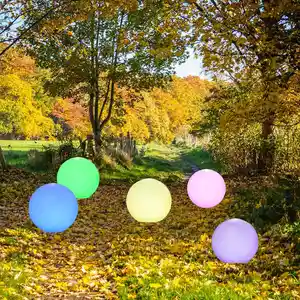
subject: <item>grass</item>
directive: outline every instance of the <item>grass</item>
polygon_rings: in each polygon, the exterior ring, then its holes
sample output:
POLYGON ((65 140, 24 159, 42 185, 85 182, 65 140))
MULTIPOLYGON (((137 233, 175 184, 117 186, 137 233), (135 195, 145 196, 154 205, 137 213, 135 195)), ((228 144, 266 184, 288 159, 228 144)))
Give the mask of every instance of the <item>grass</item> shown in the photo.
MULTIPOLYGON (((143 178, 151 177, 166 182, 179 181, 184 179, 186 175, 192 173, 192 166, 196 165, 199 168, 209 168, 219 170, 220 166, 217 164, 212 162, 210 155, 206 152, 199 148, 197 149, 180 148, 173 146, 168 146, 152 143, 147 146, 147 150, 144 157, 139 157, 134 160, 131 168, 127 169, 119 165, 117 165, 115 169, 101 169, 101 179, 105 182, 124 181, 133 182, 143 178)), ((52 145, 59 145, 55 142, 27 141, 4 141, 0 141, 0 145, 3 149, 5 157, 8 163, 13 166, 30 170, 28 163, 28 151, 34 149, 39 151, 43 151, 43 146, 52 145)))
MULTIPOLYGON (((204 281, 196 280, 192 283, 191 283, 188 290, 179 287, 175 288, 171 288, 167 289, 162 286, 154 288, 155 284, 148 283, 141 289, 139 289, 138 293, 139 297, 136 299, 155 300, 171 300, 173 299, 190 300, 247 300, 252 298, 248 296, 243 296, 238 294, 228 287, 219 287, 212 284, 210 280, 204 281)), ((126 288, 121 288, 123 289, 119 289, 119 293, 120 299, 129 299, 128 295, 131 295, 126 288)), ((131 282, 136 282, 138 286, 138 280, 133 278, 131 282)))
POLYGON ((114 170, 103 170, 103 178, 108 179, 115 180, 119 179, 129 181, 129 182, 134 181, 138 179, 150 177, 166 181, 170 180, 171 181, 181 180, 184 176, 185 171, 190 169, 190 165, 188 164, 180 158, 180 149, 173 147, 168 147, 155 144, 149 144, 144 157, 135 159, 132 166, 129 170, 119 166, 114 170))
POLYGON ((42 151, 44 146, 54 145, 58 145, 58 143, 56 142, 41 141, 11 140, 0 140, 0 145, 3 151, 6 160, 9 164, 18 168, 21 168, 28 169, 28 151, 31 150, 35 150, 42 151))
POLYGON ((20 140, 0 140, 0 146, 1 146, 3 150, 10 150, 10 149, 14 151, 27 151, 31 149, 35 149, 42 150, 42 146, 53 145, 58 145, 58 142, 52 141, 40 141, 20 140))
POLYGON ((218 162, 214 161, 210 153, 200 148, 188 149, 190 148, 184 148, 181 153, 181 156, 182 160, 187 161, 197 166, 202 169, 212 169, 222 173, 223 170, 222 165, 218 162))
POLYGON ((183 180, 187 176, 193 173, 193 167, 197 167, 199 169, 213 169, 220 172, 222 171, 221 165, 213 160, 209 153, 200 148, 188 149, 190 148, 181 148, 173 146, 168 146, 151 143, 148 147, 144 157, 135 159, 132 168, 128 170, 119 166, 114 170, 103 170, 103 178, 107 180, 125 180, 131 182, 148 177, 155 178, 164 182, 170 182, 183 180))
MULTIPOLYGON (((14 252, 7 256, 6 261, 0 263, 0 293, 1 299, 13 300, 14 299, 22 299, 23 293, 23 286, 27 283, 28 277, 25 270, 26 255, 21 252, 14 252)), ((12 246, 17 244, 17 240, 11 237, 12 238, 0 238, 0 244, 7 244, 12 246)))

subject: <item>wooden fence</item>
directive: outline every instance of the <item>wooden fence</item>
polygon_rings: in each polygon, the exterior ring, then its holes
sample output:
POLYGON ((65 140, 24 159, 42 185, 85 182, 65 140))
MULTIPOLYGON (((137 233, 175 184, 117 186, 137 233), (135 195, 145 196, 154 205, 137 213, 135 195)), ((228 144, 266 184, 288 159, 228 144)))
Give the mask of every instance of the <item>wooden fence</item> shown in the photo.
POLYGON ((116 151, 122 151, 127 154, 131 158, 138 154, 138 152, 136 142, 130 134, 129 131, 125 136, 121 134, 120 135, 119 137, 116 137, 112 139, 112 144, 116 151))
MULTIPOLYGON (((126 135, 121 134, 117 137, 111 137, 105 141, 105 150, 111 154, 116 153, 120 153, 120 152, 124 153, 129 157, 127 158, 132 158, 138 154, 138 151, 136 142, 129 132, 128 131, 126 135)), ((92 136, 89 136, 87 140, 86 154, 89 156, 93 156, 93 152, 95 154, 94 143, 92 136)))

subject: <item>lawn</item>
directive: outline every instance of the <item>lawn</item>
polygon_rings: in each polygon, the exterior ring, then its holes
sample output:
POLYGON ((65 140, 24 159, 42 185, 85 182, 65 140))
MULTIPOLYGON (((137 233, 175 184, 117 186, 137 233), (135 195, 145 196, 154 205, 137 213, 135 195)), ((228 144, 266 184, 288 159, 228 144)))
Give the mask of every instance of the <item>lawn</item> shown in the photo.
POLYGON ((23 151, 27 151, 31 149, 37 149, 42 150, 42 146, 52 145, 57 145, 58 143, 59 142, 51 141, 40 141, 22 140, 0 140, 0 146, 1 146, 3 150, 23 151))
MULTIPOLYGON (((259 232, 259 252, 249 264, 225 264, 217 260, 211 249, 211 236, 217 225, 228 218, 239 217, 239 213, 232 204, 236 199, 236 181, 227 179, 227 194, 222 203, 213 209, 199 209, 188 198, 186 190, 186 182, 180 181, 166 183, 172 194, 172 208, 165 220, 155 224, 139 223, 132 219, 126 208, 125 199, 131 183, 125 181, 108 185, 102 182, 91 199, 80 201, 79 215, 73 226, 61 234, 46 234, 37 229, 28 219, 28 198, 36 188, 45 183, 56 181, 53 174, 32 174, 22 170, 11 169, 5 173, 0 173, 0 228, 0 299, 56 299, 60 297, 64 299, 171 299, 209 299, 213 300, 248 299, 299 299, 299 254, 295 243, 288 234, 273 227, 267 232, 259 232)), ((192 166, 217 168, 218 164, 212 161, 210 155, 198 149, 191 150, 170 148, 151 144, 141 164, 133 168, 138 176, 150 176, 164 172, 178 172, 182 174, 190 172, 192 166)))
POLYGON ((0 140, 0 145, 4 153, 5 158, 10 165, 20 168, 27 168, 28 170, 28 152, 31 150, 35 150, 42 151, 44 146, 54 145, 54 146, 59 144, 56 142, 40 141, 6 140, 0 140))
MULTIPOLYGON (((147 145, 145 156, 135 159, 130 170, 119 165, 114 169, 101 169, 101 179, 108 182, 122 181, 133 182, 143 178, 152 177, 164 181, 179 181, 184 179, 186 175, 191 173, 194 165, 203 168, 210 168, 220 170, 220 166, 213 162, 209 154, 201 149, 177 148, 179 147, 161 145, 154 143, 147 145)), ((0 141, 0 145, 2 148, 6 159, 9 164, 16 167, 31 170, 28 164, 28 152, 31 150, 43 151, 43 146, 56 145, 59 144, 54 142, 28 141, 0 141)))

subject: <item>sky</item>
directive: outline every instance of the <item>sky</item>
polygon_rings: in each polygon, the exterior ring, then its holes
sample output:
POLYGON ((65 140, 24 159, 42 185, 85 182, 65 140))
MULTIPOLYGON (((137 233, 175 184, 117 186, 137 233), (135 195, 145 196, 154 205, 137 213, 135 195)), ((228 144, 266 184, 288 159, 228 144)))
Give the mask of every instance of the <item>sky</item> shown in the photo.
POLYGON ((202 65, 201 58, 196 59, 195 57, 194 59, 194 54, 192 50, 189 50, 190 56, 186 61, 186 62, 180 65, 177 65, 175 69, 177 76, 181 77, 185 77, 189 75, 198 76, 202 78, 204 78, 209 79, 209 78, 208 74, 204 74, 202 67, 202 65))

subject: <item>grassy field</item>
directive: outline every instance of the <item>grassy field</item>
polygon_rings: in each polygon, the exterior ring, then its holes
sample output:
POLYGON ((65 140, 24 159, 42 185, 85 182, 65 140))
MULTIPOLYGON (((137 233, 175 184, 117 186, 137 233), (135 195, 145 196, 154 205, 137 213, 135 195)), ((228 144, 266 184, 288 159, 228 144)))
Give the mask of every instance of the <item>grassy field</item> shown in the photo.
MULTIPOLYGON (((163 181, 174 181, 184 179, 185 175, 191 173, 193 165, 201 166, 201 168, 213 168, 219 170, 220 166, 213 162, 209 154, 201 149, 197 149, 181 148, 156 144, 152 142, 152 144, 147 145, 147 149, 144 157, 136 159, 130 169, 126 169, 118 164, 115 169, 103 169, 101 173, 101 178, 108 181, 123 180, 132 182, 142 178, 150 177, 162 180, 163 181)), ((13 166, 30 170, 28 163, 28 152, 31 150, 43 151, 43 146, 50 146, 48 145, 58 146, 59 144, 54 142, 14 141, 0 141, 0 145, 4 152, 5 157, 8 163, 13 166)))
POLYGON ((0 146, 1 146, 3 150, 8 150, 10 149, 18 151, 27 151, 31 149, 42 149, 43 144, 44 145, 46 146, 51 144, 52 145, 58 145, 58 142, 52 141, 39 141, 19 140, 0 140, 0 146))
MULTIPOLYGON (((139 223, 132 219, 126 208, 125 199, 132 180, 145 177, 167 178, 170 174, 182 176, 191 172, 192 166, 219 169, 219 165, 211 159, 210 155, 200 149, 185 149, 151 144, 148 149, 144 158, 130 170, 118 170, 114 174, 102 172, 100 176, 126 180, 122 182, 110 184, 101 183, 96 193, 88 200, 80 201, 78 217, 72 227, 60 234, 46 234, 37 229, 28 218, 28 198, 40 185, 55 181, 54 174, 33 174, 23 170, 11 169, 0 176, 0 299, 8 300, 21 299, 86 299, 195 300, 249 300, 253 299, 262 300, 291 300, 300 298, 299 289, 300 285, 299 256, 297 237, 279 224, 262 233, 259 231, 259 251, 249 264, 225 264, 217 260, 211 249, 211 236, 216 226, 228 218, 242 217, 237 207, 244 204, 235 205, 237 197, 237 180, 226 179, 227 193, 221 204, 212 209, 201 209, 192 204, 187 195, 186 182, 178 181, 166 183, 172 195, 172 209, 167 218, 158 223, 139 223)), ((255 181, 238 183, 242 186, 262 186, 263 182, 259 179, 255 181)))
POLYGON ((0 140, 0 145, 4 153, 4 155, 8 163, 13 166, 20 168, 28 168, 28 151, 33 150, 43 151, 43 146, 55 145, 54 146, 58 145, 58 143, 56 142, 40 141, 33 141, 11 140, 0 140))

